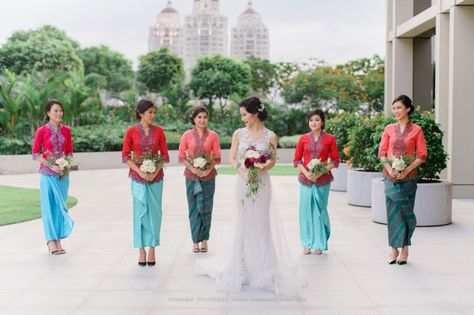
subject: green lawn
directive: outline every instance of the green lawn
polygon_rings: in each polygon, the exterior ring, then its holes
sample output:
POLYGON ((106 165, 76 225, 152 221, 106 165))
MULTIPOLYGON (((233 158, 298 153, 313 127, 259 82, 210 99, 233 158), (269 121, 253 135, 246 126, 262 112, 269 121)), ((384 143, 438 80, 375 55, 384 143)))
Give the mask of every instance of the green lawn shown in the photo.
MULTIPOLYGON (((29 189, 4 186, 0 186, 0 226, 4 225, 17 223, 36 219, 41 217, 40 193, 39 189, 29 189)), ((68 208, 70 208, 77 204, 77 199, 73 197, 69 197, 67 202, 68 208)))
MULTIPOLYGON (((283 176, 294 176, 298 175, 299 171, 298 169, 293 167, 293 165, 277 165, 271 169, 269 173, 270 175, 283 176)), ((217 167, 218 174, 233 175, 235 174, 235 171, 229 166, 219 166, 221 167, 217 167)))

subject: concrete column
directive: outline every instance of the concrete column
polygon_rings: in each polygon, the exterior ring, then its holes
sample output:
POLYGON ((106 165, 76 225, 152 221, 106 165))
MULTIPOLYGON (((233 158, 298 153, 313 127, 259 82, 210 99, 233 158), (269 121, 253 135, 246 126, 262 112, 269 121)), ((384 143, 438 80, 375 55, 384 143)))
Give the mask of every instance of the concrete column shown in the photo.
POLYGON ((414 38, 413 41, 413 102, 416 106, 420 106, 422 110, 433 110, 433 87, 432 46, 432 42, 431 38, 414 38))
POLYGON ((435 72, 435 113, 437 122, 440 124, 444 133, 443 142, 446 148, 448 147, 448 131, 449 109, 448 105, 449 99, 449 21, 450 17, 449 14, 441 14, 436 17, 436 29, 434 54, 435 72))
POLYGON ((472 120, 474 117, 474 90, 473 86, 474 78, 474 37, 471 32, 474 28, 474 6, 455 6, 450 9, 449 44, 450 48, 449 53, 449 99, 448 104, 449 108, 448 137, 448 151, 450 155, 450 160, 448 164, 448 178, 453 182, 453 197, 462 198, 472 198, 474 195, 474 167, 471 166, 474 159, 474 145, 472 145, 472 136, 474 133, 474 124, 472 120))
POLYGON ((412 98, 413 94, 413 38, 394 38, 392 45, 392 63, 393 65, 391 95, 390 100, 386 100, 391 104, 393 98, 401 94, 405 94, 412 98))

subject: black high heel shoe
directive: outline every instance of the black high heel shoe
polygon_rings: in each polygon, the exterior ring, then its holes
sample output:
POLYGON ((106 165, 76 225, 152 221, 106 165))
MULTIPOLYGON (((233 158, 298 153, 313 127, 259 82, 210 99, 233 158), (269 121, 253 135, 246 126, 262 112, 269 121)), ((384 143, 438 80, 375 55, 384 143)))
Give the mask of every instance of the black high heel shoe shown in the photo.
POLYGON ((49 242, 50 242, 52 241, 47 241, 46 244, 48 248, 48 252, 53 255, 57 255, 61 254, 60 250, 56 250, 52 251, 51 250, 49 246, 49 242))
POLYGON ((155 266, 156 262, 157 261, 150 262, 152 261, 148 261, 147 264, 149 266, 155 266))
POLYGON ((139 260, 138 264, 141 268, 142 267, 146 266, 147 262, 140 262, 139 260))
POLYGON ((388 264, 392 265, 398 262, 397 261, 395 258, 394 260, 388 261, 388 264))
POLYGON ((402 261, 403 260, 398 260, 397 263, 399 265, 403 265, 407 264, 407 261, 406 260, 402 261))

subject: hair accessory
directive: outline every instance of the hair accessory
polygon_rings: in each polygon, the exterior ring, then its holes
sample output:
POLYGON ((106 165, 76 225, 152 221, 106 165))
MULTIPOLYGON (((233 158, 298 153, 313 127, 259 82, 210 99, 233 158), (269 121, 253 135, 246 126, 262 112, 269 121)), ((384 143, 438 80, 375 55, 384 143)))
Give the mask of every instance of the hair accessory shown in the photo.
POLYGON ((264 104, 260 104, 260 108, 258 110, 259 112, 263 112, 263 111, 265 108, 264 104))

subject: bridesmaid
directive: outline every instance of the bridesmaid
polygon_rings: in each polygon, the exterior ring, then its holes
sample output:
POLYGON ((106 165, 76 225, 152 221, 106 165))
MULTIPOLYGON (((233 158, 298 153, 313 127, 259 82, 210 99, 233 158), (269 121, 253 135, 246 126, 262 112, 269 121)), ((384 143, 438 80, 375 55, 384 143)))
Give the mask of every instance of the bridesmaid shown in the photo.
POLYGON ((314 254, 321 255, 322 251, 328 249, 328 241, 330 234, 330 222, 327 207, 330 188, 330 183, 334 180, 330 170, 338 166, 340 160, 335 137, 332 135, 324 132, 325 118, 324 114, 321 110, 317 109, 310 112, 307 116, 310 132, 301 136, 297 144, 294 157, 294 166, 301 170, 298 178, 300 185, 299 219, 300 227, 300 237, 301 243, 304 249, 303 252, 306 256, 313 250, 314 254), (324 163, 328 163, 328 158, 330 158, 329 164, 326 165, 327 173, 317 174, 310 173, 307 166, 310 161, 317 158, 324 163))
POLYGON ((193 244, 193 253, 201 252, 205 254, 208 250, 208 244, 211 222, 213 206, 213 200, 215 189, 215 178, 217 174, 215 167, 216 164, 220 163, 220 143, 216 132, 207 129, 208 119, 208 112, 205 107, 199 106, 194 111, 191 117, 191 123, 196 127, 185 132, 181 139, 179 149, 179 162, 186 166, 184 173, 186 180, 186 186, 191 233, 193 244), (204 170, 197 168, 192 165, 192 161, 193 157, 204 155, 210 159, 208 168, 204 170))
POLYGON ((426 161, 427 153, 425 138, 421 127, 411 122, 409 116, 413 113, 415 109, 410 98, 405 95, 400 95, 392 101, 392 112, 398 122, 390 124, 386 127, 381 140, 378 156, 384 165, 385 189, 387 213, 388 241, 391 248, 388 263, 393 264, 397 263, 401 265, 406 264, 412 237, 416 226, 416 218, 414 212, 414 208, 417 186, 417 167, 426 161), (387 159, 403 156, 412 157, 414 161, 399 173, 395 173, 387 159), (401 253, 398 251, 401 247, 401 253))
POLYGON ((138 102, 136 109, 136 117, 140 122, 128 128, 125 135, 123 144, 122 157, 123 162, 129 166, 129 176, 131 179, 131 188, 133 200, 133 223, 134 247, 139 249, 139 255, 138 266, 144 266, 147 264, 154 267, 156 261, 155 254, 155 247, 160 245, 160 232, 162 217, 163 170, 160 166, 154 173, 146 173, 141 171, 139 161, 144 155, 150 153, 155 154, 159 153, 165 163, 169 163, 169 157, 164 130, 159 126, 153 124, 156 116, 156 109, 153 103, 148 100, 142 100, 138 102), (148 258, 145 247, 149 247, 148 258))
POLYGON ((45 237, 49 251, 52 255, 65 254, 66 250, 62 247, 61 240, 69 236, 73 228, 74 223, 68 214, 67 203, 67 199, 69 184, 69 176, 65 175, 55 163, 56 160, 63 157, 72 157, 73 153, 73 147, 71 133, 71 129, 61 123, 64 113, 64 107, 58 100, 51 100, 46 103, 44 111, 46 115, 45 119, 47 123, 36 130, 32 149, 33 159, 37 160, 40 164, 40 175, 41 211, 45 237))

